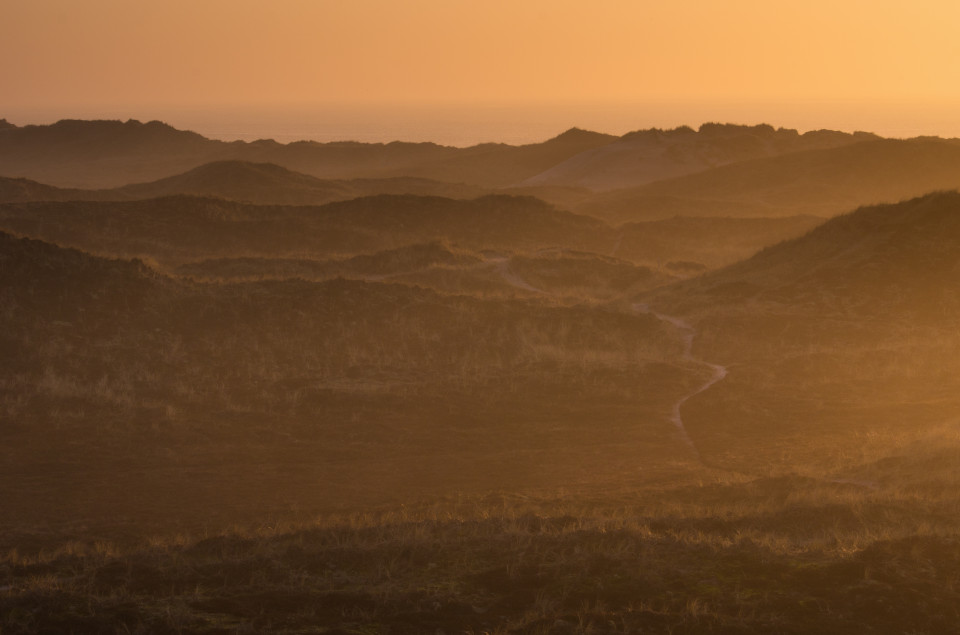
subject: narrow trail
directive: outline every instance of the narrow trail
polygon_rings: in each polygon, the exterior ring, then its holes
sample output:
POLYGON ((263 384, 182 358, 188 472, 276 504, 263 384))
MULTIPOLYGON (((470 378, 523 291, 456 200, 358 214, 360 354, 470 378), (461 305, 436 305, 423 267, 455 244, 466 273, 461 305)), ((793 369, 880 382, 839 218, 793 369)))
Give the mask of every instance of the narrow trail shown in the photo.
MULTIPOLYGON (((693 345, 697 332, 694 327, 682 319, 657 312, 644 303, 636 303, 630 306, 634 312, 651 315, 679 330, 683 335, 684 348, 682 358, 687 361, 697 363, 711 369, 711 375, 707 380, 694 390, 677 401, 673 408, 670 419, 701 465, 733 474, 754 478, 762 476, 715 464, 705 459, 694 442, 684 424, 681 412, 682 406, 690 399, 706 391, 729 375, 728 367, 703 360, 695 357, 692 352, 693 345)), ((880 483, 872 480, 849 478, 822 478, 825 482, 858 487, 871 491, 880 490, 880 483)))
MULTIPOLYGON (((761 476, 717 465, 704 458, 685 426, 681 412, 684 405, 692 398, 705 392, 727 377, 729 373, 729 367, 697 358, 693 354, 693 344, 698 332, 692 325, 683 319, 658 312, 645 303, 633 303, 630 308, 634 314, 648 314, 678 330, 682 335, 683 349, 682 360, 706 367, 710 370, 710 376, 693 390, 677 400, 671 409, 670 420, 680 437, 695 457, 698 463, 705 467, 750 478, 761 476)), ((550 292, 531 285, 509 269, 509 258, 505 257, 485 258, 485 264, 493 264, 505 282, 517 288, 546 296, 554 296, 550 292)), ((828 483, 858 487, 871 491, 880 490, 880 483, 872 480, 849 478, 823 478, 828 483)), ((620 246, 618 241, 615 251, 620 246)))
MULTIPOLYGON (((752 478, 759 476, 717 465, 704 458, 685 426, 681 412, 683 405, 692 398, 705 392, 727 377, 729 373, 729 367, 697 358, 693 354, 693 344, 698 332, 693 326, 683 319, 658 312, 645 303, 633 303, 630 308, 634 314, 649 314, 678 330, 682 334, 683 348, 682 359, 708 368, 711 372, 709 378, 690 392, 682 397, 673 405, 670 420, 685 444, 696 458, 697 462, 705 467, 752 478)), ((551 292, 532 286, 511 270, 509 266, 509 257, 502 256, 484 258, 483 265, 492 265, 506 283, 516 288, 545 296, 554 296, 551 292)), ((873 491, 878 490, 880 485, 877 481, 847 478, 822 479, 830 483, 860 487, 873 491)), ((620 242, 619 238, 613 252, 619 250, 620 242)), ((546 252, 552 250, 540 250, 546 252)))
MULTIPOLYGON (((711 376, 695 390, 681 397, 673 406, 670 419, 685 443, 696 457, 698 462, 709 467, 690 435, 684 424, 681 412, 682 406, 690 399, 706 391, 728 376, 728 367, 695 358, 692 352, 696 331, 692 325, 682 319, 655 311, 645 303, 634 303, 630 306, 634 313, 652 315, 661 321, 669 324, 681 332, 684 345, 682 360, 697 363, 707 367, 711 370, 711 376)), ((520 289, 544 295, 553 295, 546 291, 533 287, 509 269, 509 258, 505 257, 488 258, 486 262, 495 265, 502 278, 510 285, 520 289)))
POLYGON ((698 461, 702 464, 707 465, 684 424, 681 412, 682 406, 690 399, 704 392, 725 378, 729 372, 727 367, 696 358, 692 353, 693 343, 696 336, 696 330, 688 323, 682 319, 657 312, 644 303, 636 303, 630 306, 634 312, 642 314, 649 314, 679 330, 683 335, 684 348, 682 359, 700 364, 709 368, 711 372, 709 379, 694 390, 678 400, 673 407, 670 419, 687 445, 696 456, 698 461))
MULTIPOLYGON (((669 324, 681 332, 684 345, 682 359, 709 367, 712 376, 695 390, 681 397, 673 406, 670 419, 685 443, 696 457, 698 462, 709 467, 690 435, 684 424, 681 412, 682 406, 690 399, 706 391, 728 376, 728 367, 695 358, 692 352, 696 331, 692 325, 682 319, 657 312, 644 303, 636 303, 630 306, 634 313, 652 315, 661 321, 669 324)), ((551 295, 549 292, 533 287, 509 269, 509 258, 505 257, 489 258, 487 262, 495 265, 502 278, 511 286, 528 291, 545 295, 551 295)))
POLYGON ((514 287, 531 292, 546 295, 551 295, 547 291, 534 287, 526 282, 510 270, 508 257, 503 256, 485 259, 485 262, 493 264, 500 275, 508 284, 514 287))
POLYGON ((611 253, 611 257, 616 257, 617 252, 619 251, 622 244, 623 238, 623 232, 619 230, 616 242, 613 248, 611 253))

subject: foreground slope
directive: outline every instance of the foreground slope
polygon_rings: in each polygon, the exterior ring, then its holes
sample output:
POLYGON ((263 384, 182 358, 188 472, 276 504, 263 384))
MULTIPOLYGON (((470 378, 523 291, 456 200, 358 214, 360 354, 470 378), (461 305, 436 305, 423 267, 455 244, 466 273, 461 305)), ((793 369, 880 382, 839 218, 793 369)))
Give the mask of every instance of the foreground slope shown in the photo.
POLYGON ((165 277, 139 262, 107 259, 5 234, 0 237, 0 286, 3 307, 0 345, 8 362, 0 373, 0 406, 4 414, 0 460, 0 503, 8 513, 0 533, 28 541, 30 531, 70 534, 69 520, 86 527, 213 525, 295 510, 326 509, 474 490, 598 485, 673 473, 690 461, 667 418, 671 400, 697 378, 698 369, 680 358, 681 342, 660 320, 606 306, 563 306, 556 303, 444 295, 416 286, 337 279, 325 281, 271 280, 233 284, 201 284, 165 277))
MULTIPOLYGON (((667 487, 659 491, 607 492, 601 500, 585 497, 456 496, 427 504, 237 531, 119 546, 115 543, 73 544, 39 554, 19 552, 0 557, 8 573, 0 593, 0 624, 6 632, 130 632, 393 633, 496 631, 507 633, 728 633, 843 634, 857 632, 897 635, 907 632, 951 633, 960 618, 960 595, 952 582, 960 562, 956 533, 955 489, 933 498, 911 487, 866 493, 855 486, 791 477, 692 487, 667 487)), ((938 454, 930 445, 916 456, 943 485, 955 485, 948 463, 958 457, 956 441, 938 454)))
POLYGON ((797 310, 821 310, 833 315, 892 320, 910 319, 922 323, 951 318, 954 298, 953 277, 960 263, 960 193, 940 192, 896 204, 865 207, 831 220, 812 230, 804 236, 766 249, 749 260, 685 284, 671 296, 683 303, 703 302, 706 296, 723 305, 739 295, 760 302, 777 302, 797 310))
MULTIPOLYGON (((704 471, 676 452, 676 438, 664 430, 665 410, 690 388, 696 369, 671 362, 683 347, 667 324, 649 314, 446 297, 414 287, 346 281, 199 285, 164 277, 139 262, 110 260, 0 233, 0 345, 10 363, 1 370, 0 504, 6 512, 0 531, 0 626, 6 632, 419 632, 423 631, 741 633, 951 632, 957 621, 957 422, 889 443, 881 419, 833 471, 756 479, 724 468, 704 471), (322 505, 363 510, 311 520, 322 505), (535 491, 560 485, 564 494, 544 497, 535 491), (222 528, 239 520, 253 525, 247 530, 222 528), (505 487, 508 493, 470 495, 505 487), (370 504, 405 501, 373 510, 370 504)), ((819 281, 804 282, 804 269, 821 259, 833 274, 856 273, 877 258, 894 261, 870 277, 874 298, 892 297, 888 276, 932 247, 950 245, 956 230, 957 195, 943 195, 853 214, 733 268, 659 292, 660 307, 700 318, 701 337, 745 314, 734 283, 749 276, 761 318, 775 310, 818 316, 826 304, 806 297, 819 281)), ((758 368, 782 352, 780 340, 756 328, 734 342, 758 368)), ((730 432, 721 400, 695 437, 713 461, 723 457, 706 432, 730 432)), ((575 253, 524 262, 524 273, 548 282, 575 253)), ((957 263, 932 257, 923 271, 938 276, 957 263)), ((828 453, 837 438, 825 434, 805 441, 828 453)), ((755 406, 767 386, 756 382, 742 402, 755 406)), ((433 248, 428 257, 447 260, 457 253, 433 248)), ((734 471, 749 470, 742 447, 734 471)), ((756 432, 737 438, 753 450, 756 432)), ((847 295, 841 283, 823 293, 847 295)), ((607 275, 622 266, 609 259, 607 275)))
POLYGON ((825 223, 805 236, 768 249, 742 263, 663 290, 653 301, 662 310, 688 316, 698 327, 697 355, 730 367, 730 377, 693 401, 687 408, 688 427, 714 459, 728 466, 771 465, 807 460, 824 467, 844 452, 857 451, 865 434, 894 445, 955 418, 959 407, 960 300, 955 289, 960 265, 960 195, 948 191, 892 205, 863 208, 825 223), (836 452, 814 451, 815 439, 837 438, 836 452))

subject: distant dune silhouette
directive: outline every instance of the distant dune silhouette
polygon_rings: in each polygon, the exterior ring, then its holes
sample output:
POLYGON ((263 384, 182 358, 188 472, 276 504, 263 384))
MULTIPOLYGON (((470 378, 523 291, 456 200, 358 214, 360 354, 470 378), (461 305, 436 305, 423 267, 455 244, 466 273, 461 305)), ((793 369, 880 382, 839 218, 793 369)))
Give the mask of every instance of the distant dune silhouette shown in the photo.
POLYGON ((617 222, 682 215, 709 215, 751 217, 805 214, 832 216, 863 205, 901 200, 937 190, 960 188, 960 141, 931 138, 904 140, 870 139, 837 147, 793 153, 731 164, 714 169, 648 184, 642 187, 611 191, 583 201, 575 209, 617 222))
POLYGON ((536 174, 580 152, 613 141, 615 137, 594 133, 572 132, 543 143, 520 146, 485 144, 467 148, 452 148, 429 143, 407 143, 369 144, 353 142, 316 143, 307 141, 283 144, 268 140, 249 142, 226 142, 207 139, 195 133, 178 130, 161 122, 64 120, 51 125, 0 128, 0 174, 11 177, 22 177, 62 187, 101 189, 165 178, 211 162, 229 160, 276 164, 288 169, 327 179, 384 178, 403 176, 467 183, 484 187, 511 185, 536 174))
POLYGON ((6 201, 47 200, 120 200, 189 194, 268 204, 318 204, 376 194, 407 194, 470 198, 491 192, 536 196, 563 208, 599 217, 615 224, 683 216, 751 218, 805 215, 831 216, 861 205, 917 196, 933 190, 960 187, 960 141, 931 138, 885 140, 868 133, 846 133, 824 130, 804 133, 762 125, 705 124, 698 129, 642 130, 617 137, 574 128, 542 143, 519 146, 488 143, 464 149, 426 143, 295 142, 283 145, 270 140, 250 142, 219 142, 157 122, 64 120, 48 126, 0 126, 0 195, 6 201))
POLYGON ((95 200, 117 200, 122 198, 120 195, 108 190, 101 191, 93 190, 62 188, 48 185, 24 178, 10 178, 0 176, 0 202, 10 202, 14 203, 42 201, 95 200))
POLYGON ((794 130, 776 129, 768 125, 751 126, 704 124, 696 131, 688 127, 666 130, 653 129, 629 133, 609 144, 577 155, 526 181, 523 185, 555 185, 578 186, 602 191, 640 185, 664 179, 707 170, 732 163, 811 149, 836 147, 861 141, 872 135, 852 135, 829 131, 815 131, 800 135, 794 130))
POLYGON ((399 177, 379 179, 325 180, 291 171, 273 164, 238 161, 220 161, 202 165, 187 172, 153 182, 129 184, 118 188, 98 190, 59 188, 22 178, 0 177, 0 202, 11 202, 91 200, 108 201, 135 200, 177 195, 191 195, 224 198, 230 200, 263 204, 296 205, 314 205, 378 194, 404 194, 461 198, 475 198, 488 192, 481 188, 464 184, 454 184, 409 177, 399 177))

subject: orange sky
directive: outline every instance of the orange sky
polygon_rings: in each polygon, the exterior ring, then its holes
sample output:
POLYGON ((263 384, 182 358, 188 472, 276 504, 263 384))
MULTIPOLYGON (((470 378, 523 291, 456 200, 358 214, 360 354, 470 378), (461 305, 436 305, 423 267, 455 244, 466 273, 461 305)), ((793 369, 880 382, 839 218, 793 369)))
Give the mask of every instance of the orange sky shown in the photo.
POLYGON ((781 100, 804 99, 929 102, 960 102, 960 3, 955 0, 592 0, 0 0, 0 118, 6 109, 153 104, 188 106, 346 102, 476 102, 698 100, 781 100))

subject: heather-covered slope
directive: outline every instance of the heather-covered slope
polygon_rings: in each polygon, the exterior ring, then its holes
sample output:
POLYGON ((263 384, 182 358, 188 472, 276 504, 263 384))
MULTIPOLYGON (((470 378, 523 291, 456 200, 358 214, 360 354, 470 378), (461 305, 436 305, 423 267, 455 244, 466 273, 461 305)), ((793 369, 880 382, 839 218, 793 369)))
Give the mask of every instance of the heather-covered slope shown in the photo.
MULTIPOLYGON (((960 424, 960 193, 943 192, 821 221, 816 217, 735 218, 732 212, 779 216, 805 204, 830 210, 844 198, 950 181, 953 141, 863 141, 826 150, 796 150, 805 137, 771 129, 710 127, 695 134, 687 155, 662 154, 663 169, 692 168, 698 160, 739 162, 647 186, 688 216, 614 226, 528 197, 497 195, 457 201, 461 187, 407 177, 382 181, 321 181, 279 166, 229 159, 123 191, 126 198, 197 189, 218 198, 178 195, 137 200, 0 203, 0 302, 0 631, 40 632, 513 633, 947 633, 957 622, 960 424), (328 195, 352 198, 323 205, 257 205, 223 196, 294 202, 328 195), (402 195, 351 197, 366 186, 413 188, 402 195), (743 144, 703 145, 710 135, 744 136, 743 144), (689 198, 675 183, 700 184, 705 198, 689 198), (752 153, 782 152, 780 157, 742 161, 752 153), (422 196, 422 188, 440 187, 446 197, 422 196)), ((393 169, 477 174, 493 183, 619 141, 575 130, 544 144, 453 149, 423 144, 213 144, 151 124, 114 124, 99 138, 82 125, 60 125, 78 147, 48 145, 44 162, 62 152, 64 175, 89 159, 91 175, 125 156, 144 171, 217 147, 280 153, 328 170, 393 169)), ((13 177, 0 182, 13 199, 77 196, 13 177)), ((522 190, 584 200, 586 190, 551 184, 522 190)), ((826 132, 812 141, 847 142, 826 132)))
POLYGON ((615 242, 614 230, 598 220, 561 211, 535 199, 524 197, 490 196, 468 201, 431 197, 384 195, 328 204, 324 206, 261 206, 185 196, 126 202, 62 202, 0 205, 0 227, 27 235, 96 252, 132 257, 147 256, 169 264, 214 257, 258 256, 323 258, 372 252, 441 239, 475 250, 491 248, 531 250, 559 246, 602 252, 610 250, 615 242))
POLYGON ((931 195, 897 204, 864 208, 829 221, 800 238, 772 247, 741 263, 655 292, 650 302, 661 311, 686 316, 696 327, 695 354, 729 369, 728 378, 685 405, 685 423, 705 456, 727 467, 755 465, 772 469, 805 463, 829 466, 857 448, 855 439, 868 437, 879 444, 896 444, 954 420, 960 404, 960 336, 960 296, 956 291, 960 262, 960 195, 952 192, 931 195), (834 452, 822 450, 827 439, 834 439, 834 452))
MULTIPOLYGON (((0 407, 4 413, 0 459, 0 504, 17 523, 56 524, 79 518, 107 527, 125 523, 207 523, 299 509, 329 509, 466 490, 612 482, 644 455, 645 469, 670 471, 689 459, 665 415, 671 401, 699 372, 679 357, 676 334, 655 318, 609 307, 440 294, 418 286, 351 280, 270 280, 232 284, 202 284, 166 277, 138 262, 108 259, 0 234, 0 348, 8 361, 0 374, 0 407)), ((16 527, 0 523, 0 535, 16 527)))
MULTIPOLYGON (((0 227, 27 235, 100 253, 131 257, 147 257, 172 264, 212 259, 252 258, 326 260, 441 240, 468 250, 534 251, 547 248, 563 248, 614 256, 645 266, 670 270, 671 264, 687 263, 690 272, 720 266, 749 256, 764 247, 799 234, 820 221, 811 217, 774 219, 682 218, 612 227, 592 217, 570 214, 531 197, 490 196, 467 200, 409 195, 387 195, 354 199, 320 206, 257 205, 191 196, 175 196, 145 200, 93 202, 49 201, 0 205, 0 227)), ((335 191, 389 188, 432 189, 435 183, 403 179, 371 182, 327 182, 319 189, 261 191, 266 198, 293 199, 312 196, 330 185, 335 191)), ((150 192, 179 189, 182 185, 148 188, 150 192)), ((121 193, 128 188, 108 192, 121 193)))
POLYGON ((668 294, 679 306, 692 306, 699 303, 698 311, 744 298, 762 302, 773 302, 799 310, 825 310, 830 316, 840 311, 845 315, 876 319, 903 319, 935 321, 952 319, 958 298, 954 288, 960 268, 960 193, 941 192, 897 204, 864 207, 826 222, 801 237, 766 249, 752 258, 678 287, 668 294))

